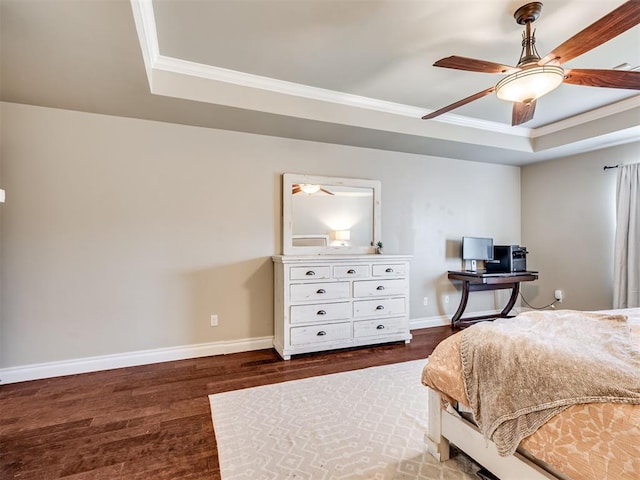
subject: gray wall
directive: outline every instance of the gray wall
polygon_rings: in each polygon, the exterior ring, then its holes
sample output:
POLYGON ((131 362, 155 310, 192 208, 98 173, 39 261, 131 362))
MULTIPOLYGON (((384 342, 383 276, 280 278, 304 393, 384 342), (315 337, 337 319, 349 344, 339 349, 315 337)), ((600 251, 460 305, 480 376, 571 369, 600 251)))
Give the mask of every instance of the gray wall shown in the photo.
POLYGON ((538 282, 523 285, 522 289, 526 299, 536 306, 545 305, 553 301, 554 289, 564 290, 564 302, 556 307, 591 310, 612 308, 613 252, 615 229, 615 206, 616 170, 603 171, 603 166, 636 162, 640 160, 640 143, 635 143, 522 167, 522 240, 530 252, 528 266, 541 272, 538 282))
MULTIPOLYGON (((281 253, 281 174, 287 172, 375 179, 382 182, 382 236, 386 253, 412 254, 411 319, 431 319, 454 313, 460 293, 446 278, 446 270, 460 268, 459 241, 463 235, 493 236, 500 243, 520 242, 520 168, 311 142, 6 103, 2 107, 1 171, 8 202, 0 206, 2 279, 0 368, 161 348, 273 335, 273 288, 271 255, 281 253), (209 327, 209 315, 219 314, 219 327, 209 327)), ((469 311, 484 311, 502 307, 504 295, 482 291, 470 301, 469 311)))

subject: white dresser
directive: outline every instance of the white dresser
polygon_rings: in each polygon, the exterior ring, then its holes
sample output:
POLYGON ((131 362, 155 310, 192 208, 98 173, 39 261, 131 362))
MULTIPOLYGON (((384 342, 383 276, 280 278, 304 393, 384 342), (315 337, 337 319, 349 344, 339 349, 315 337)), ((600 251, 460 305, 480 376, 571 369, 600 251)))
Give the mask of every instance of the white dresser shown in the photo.
POLYGON ((409 262, 411 256, 364 254, 356 255, 274 256, 274 347, 285 361, 295 354, 396 341, 409 342, 412 337, 409 328, 409 262))

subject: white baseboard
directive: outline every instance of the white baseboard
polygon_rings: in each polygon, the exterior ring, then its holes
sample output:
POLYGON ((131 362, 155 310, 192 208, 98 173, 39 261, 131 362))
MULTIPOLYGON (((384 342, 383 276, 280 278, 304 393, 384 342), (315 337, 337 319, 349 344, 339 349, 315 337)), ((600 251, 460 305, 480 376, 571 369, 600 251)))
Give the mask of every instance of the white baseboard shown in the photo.
MULTIPOLYGON (((164 362, 210 356, 273 348, 273 336, 228 341, 224 341, 123 353, 52 362, 0 369, 0 385, 32 380, 84 373, 164 362)), ((410 330, 450 325, 450 316, 443 315, 439 316, 410 319, 410 330)), ((498 313, 498 311, 473 312, 472 315, 480 315, 498 313)))
POLYGON ((264 349, 273 348, 273 336, 224 341, 139 351, 52 362, 0 369, 0 384, 4 384, 69 375, 156 363, 170 361, 264 349))
MULTIPOLYGON (((439 316, 428 317, 412 319, 410 321, 410 330, 443 326, 447 326, 451 325, 451 317, 446 315, 439 316)), ((467 312, 464 316, 498 315, 501 310, 489 310, 491 311, 471 312, 467 312)))
POLYGON ((410 330, 435 327, 444 326, 450 325, 451 321, 449 316, 443 315, 441 316, 427 317, 410 319, 410 330))

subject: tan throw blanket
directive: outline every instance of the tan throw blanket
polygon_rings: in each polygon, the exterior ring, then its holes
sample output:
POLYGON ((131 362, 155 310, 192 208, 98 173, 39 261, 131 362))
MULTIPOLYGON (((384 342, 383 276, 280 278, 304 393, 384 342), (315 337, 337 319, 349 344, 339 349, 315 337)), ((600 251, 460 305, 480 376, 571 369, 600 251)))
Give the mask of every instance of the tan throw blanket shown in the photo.
POLYGON ((600 314, 565 310, 544 312, 527 312, 512 318, 477 324, 462 331, 461 356, 465 391, 476 421, 484 436, 495 443, 500 455, 505 456, 514 453, 520 441, 533 433, 548 420, 573 404, 599 402, 640 404, 640 352, 632 343, 626 316, 600 314))

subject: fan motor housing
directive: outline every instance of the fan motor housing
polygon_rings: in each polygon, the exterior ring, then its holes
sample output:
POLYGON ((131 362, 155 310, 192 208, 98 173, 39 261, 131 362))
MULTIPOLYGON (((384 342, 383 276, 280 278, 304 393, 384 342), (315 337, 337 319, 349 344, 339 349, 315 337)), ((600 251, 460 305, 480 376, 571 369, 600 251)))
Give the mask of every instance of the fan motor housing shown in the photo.
POLYGON ((514 15, 516 22, 521 25, 528 23, 534 22, 540 15, 543 5, 541 2, 531 2, 517 9, 514 15))

